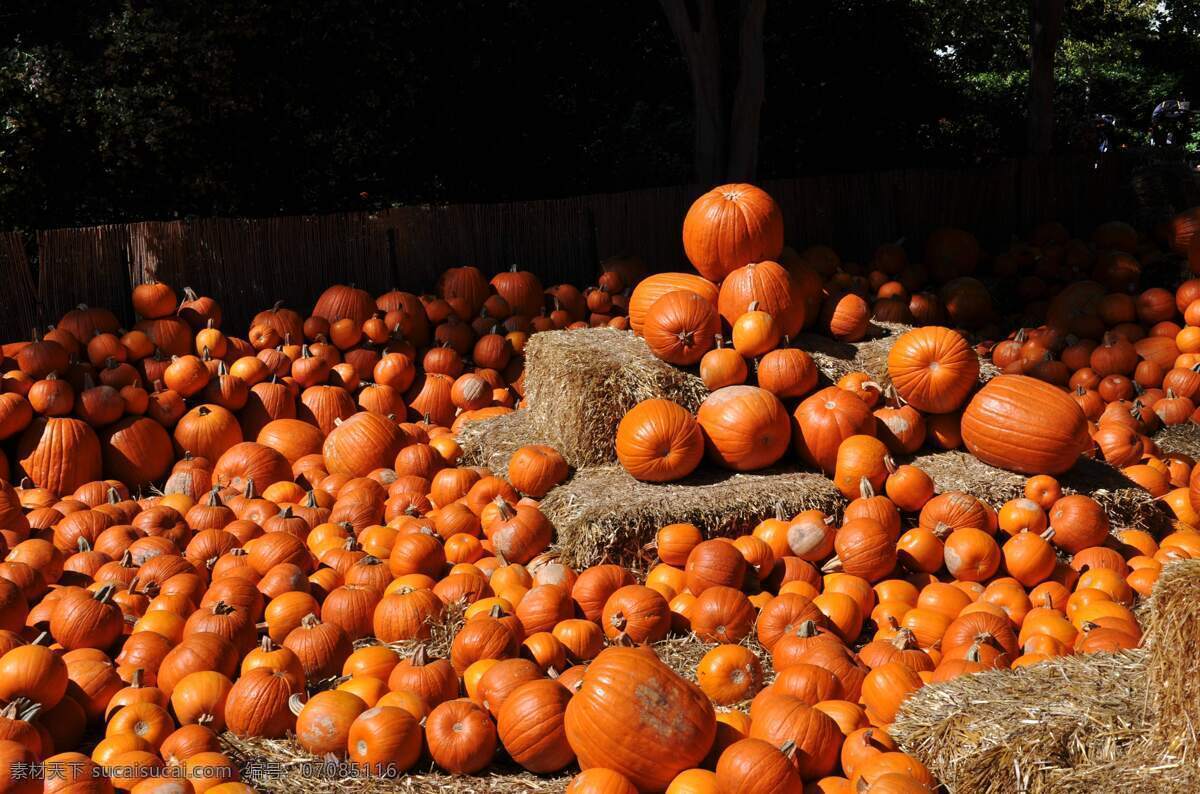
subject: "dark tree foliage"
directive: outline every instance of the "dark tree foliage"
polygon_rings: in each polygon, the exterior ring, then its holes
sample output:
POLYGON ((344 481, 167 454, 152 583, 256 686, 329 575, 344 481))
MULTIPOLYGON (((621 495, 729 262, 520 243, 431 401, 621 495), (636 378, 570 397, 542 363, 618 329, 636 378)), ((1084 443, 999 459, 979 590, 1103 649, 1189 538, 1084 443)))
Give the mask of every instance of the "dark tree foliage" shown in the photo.
MULTIPOLYGON (((214 214, 255 215, 368 208, 426 201, 486 201, 557 196, 686 182, 693 174, 692 102, 687 65, 659 4, 645 0, 287 0, 5 0, 0 6, 0 229, 214 214)), ((761 179, 827 171, 961 164, 1023 152, 1028 72, 1028 2, 1024 0, 768 0, 764 29, 765 89, 757 163, 761 179)), ((1139 124, 1163 92, 1198 91, 1197 0, 1068 0, 1056 73, 1056 148, 1072 146, 1080 121, 1099 111, 1117 113, 1124 127, 1139 124)), ((737 24, 722 29, 722 64, 736 70, 737 24)), ((737 3, 720 0, 721 14, 735 20, 737 3)))

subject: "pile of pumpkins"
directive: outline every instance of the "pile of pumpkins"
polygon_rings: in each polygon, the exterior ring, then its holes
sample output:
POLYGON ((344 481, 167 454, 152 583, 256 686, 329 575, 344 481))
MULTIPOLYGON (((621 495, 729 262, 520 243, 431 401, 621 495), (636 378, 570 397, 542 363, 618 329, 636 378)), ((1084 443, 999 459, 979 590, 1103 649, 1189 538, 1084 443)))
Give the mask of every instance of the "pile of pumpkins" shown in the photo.
MULTIPOLYGON (((699 200, 684 225, 684 248, 699 273, 646 276, 636 259, 611 260, 595 287, 550 286, 519 270, 487 279, 473 267, 450 269, 429 296, 331 286, 307 315, 277 305, 256 315, 242 338, 223 329, 219 301, 152 282, 133 291, 137 325, 126 331, 108 309, 80 306, 28 341, 2 345, 0 383, 0 787, 7 791, 250 792, 220 735, 293 740, 315 757, 333 756, 363 773, 391 776, 434 768, 455 775, 518 767, 547 776, 573 771, 570 793, 930 792, 937 781, 887 735, 901 702, 922 685, 985 669, 1026 666, 1059 655, 1134 647, 1141 639, 1133 602, 1150 591, 1163 563, 1200 554, 1194 460, 1158 450, 1141 424, 1179 396, 1195 362, 1174 358, 1153 386, 1141 365, 1166 355, 1167 323, 1188 322, 1194 282, 1170 294, 1173 311, 1138 338, 1115 298, 1053 285, 1087 266, 1116 279, 1107 252, 1129 248, 1148 262, 1151 249, 1107 226, 1089 246, 1043 226, 1030 241, 988 261, 969 233, 944 229, 931 237, 924 265, 909 264, 900 245, 881 246, 868 269, 841 262, 830 248, 785 251, 778 207, 756 187, 724 186, 699 200), (695 416, 666 399, 642 402, 622 421, 613 444, 632 475, 654 483, 680 479, 702 462, 749 471, 791 455, 829 475, 849 502, 840 517, 814 511, 770 517, 739 538, 706 538, 703 526, 663 526, 655 542, 659 562, 644 575, 610 563, 575 571, 552 554, 553 530, 538 502, 571 473, 558 451, 538 444, 516 450, 505 477, 459 463, 458 429, 521 405, 524 346, 531 332, 600 326, 634 329, 664 361, 698 370, 713 392, 695 416), (1175 510, 1177 529, 1163 537, 1112 525, 1094 498, 1063 493, 1055 477, 1094 448, 1175 510), (891 349, 887 395, 863 372, 820 390, 811 357, 787 340, 807 327, 842 341, 861 339, 871 318, 915 325, 891 349), (937 493, 926 471, 893 460, 930 442, 1029 475, 1023 498, 992 506, 966 493, 937 493), (1034 314, 1043 295, 1054 316, 991 347, 969 344, 966 334, 1000 336, 989 292, 970 274, 986 267, 1016 276, 1034 314), (1099 417, 1069 390, 1086 370, 1101 379, 1129 370, 1142 392, 1109 398, 1099 417), (655 642, 692 634, 708 647, 690 681, 658 658, 655 642), (1101 375, 1099 350, 1130 344, 1140 360, 1101 375), (1113 426, 1136 432, 1137 459, 1109 459, 1113 426), (980 350, 1006 373, 978 387, 980 350), (45 781, 18 773, 40 762, 45 781), (1062 383, 1050 363, 1072 371, 1062 383)), ((1192 325, 1180 325, 1170 341, 1184 357, 1192 325)))

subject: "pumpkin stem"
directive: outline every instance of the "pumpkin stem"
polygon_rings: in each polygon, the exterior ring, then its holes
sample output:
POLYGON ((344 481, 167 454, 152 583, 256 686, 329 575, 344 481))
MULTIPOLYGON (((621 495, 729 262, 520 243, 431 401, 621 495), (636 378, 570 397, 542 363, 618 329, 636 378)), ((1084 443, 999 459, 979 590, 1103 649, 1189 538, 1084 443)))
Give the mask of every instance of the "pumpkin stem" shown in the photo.
POLYGON ((293 715, 298 717, 303 709, 305 702, 302 693, 295 693, 290 696, 288 702, 289 709, 293 715))
POLYGON ((85 537, 82 536, 77 539, 77 551, 81 553, 92 551, 91 545, 85 537))
POLYGON ((115 585, 111 584, 107 584, 102 587, 93 595, 93 599, 103 604, 107 604, 110 603, 115 592, 115 585))
POLYGON ((860 478, 860 498, 865 499, 876 497, 875 491, 870 481, 865 475, 860 478))
POLYGON ((282 508, 278 516, 283 519, 288 519, 292 517, 293 513, 290 505, 289 505, 282 508))
POLYGON ((320 619, 313 613, 309 613, 303 617, 300 624, 303 628, 310 629, 314 628, 321 623, 320 619))
POLYGON ((965 655, 965 660, 975 663, 981 663, 981 656, 980 652, 981 642, 977 637, 972 643, 965 655))
POLYGON ((623 632, 627 625, 627 619, 621 611, 617 611, 611 616, 609 621, 611 626, 619 632, 623 632))
POLYGON ((33 645, 50 646, 54 640, 48 631, 42 631, 28 644, 33 645))
POLYGON ((418 645, 414 652, 412 654, 409 659, 410 665, 414 667, 422 667, 427 665, 429 661, 427 651, 425 645, 418 645))
POLYGON ((618 647, 636 647, 636 644, 629 634, 622 630, 612 642, 612 645, 618 647))
POLYGON ((932 532, 939 540, 943 540, 950 535, 953 530, 951 527, 943 522, 939 521, 932 530, 932 532))
POLYGON ((273 641, 269 635, 264 635, 262 638, 259 646, 262 652, 268 653, 273 651, 273 641))
POLYGON ((503 616, 503 610, 499 604, 493 604, 490 609, 488 613, 489 616, 495 619, 497 619, 503 616))
POLYGON ((797 747, 795 741, 788 739, 779 747, 779 751, 790 760, 794 759, 797 747))
POLYGON ((210 507, 215 507, 224 506, 219 494, 220 485, 214 485, 205 504, 210 507))
POLYGON ((802 638, 810 638, 818 635, 818 630, 816 622, 812 620, 806 620, 799 625, 795 632, 795 636, 802 638))
MULTIPOLYGON (((1041 533, 1040 536, 1042 539, 1048 542, 1054 537, 1055 531, 1053 527, 1049 527, 1041 533)), ((1047 597, 1049 598, 1049 594, 1047 593, 1047 597)))
POLYGON ((257 499, 258 497, 253 478, 247 478, 243 495, 247 499, 257 499))
POLYGON ((910 629, 902 628, 897 631, 896 635, 891 641, 892 645, 898 650, 907 650, 919 647, 914 633, 910 629))
POLYGON ((835 556, 822 566, 821 570, 825 573, 839 572, 843 570, 843 564, 839 557, 835 555, 835 556))

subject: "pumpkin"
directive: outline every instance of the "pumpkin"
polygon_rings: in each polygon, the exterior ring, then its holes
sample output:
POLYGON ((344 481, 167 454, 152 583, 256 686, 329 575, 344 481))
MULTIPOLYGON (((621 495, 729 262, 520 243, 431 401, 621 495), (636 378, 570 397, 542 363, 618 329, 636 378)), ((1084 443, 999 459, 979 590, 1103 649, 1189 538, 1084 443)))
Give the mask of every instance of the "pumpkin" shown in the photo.
POLYGON ((21 645, 0 656, 0 699, 7 701, 22 697, 41 704, 47 709, 51 709, 61 701, 68 686, 68 669, 61 657, 43 645, 35 643, 27 645, 21 645))
POLYGON ((1000 375, 988 382, 969 403, 962 416, 961 427, 963 442, 973 455, 989 465, 1029 474, 1042 473, 1054 475, 1063 473, 1072 467, 1081 453, 1089 444, 1086 416, 1067 393, 1054 386, 1033 378, 1019 375, 1000 375))
POLYGON ((160 481, 172 466, 171 442, 166 430, 157 422, 145 417, 129 416, 106 429, 103 435, 103 468, 106 475, 134 487, 146 486, 160 481))
POLYGON ((346 755, 349 732, 354 722, 368 707, 358 696, 343 690, 327 690, 315 694, 299 707, 299 694, 292 697, 293 709, 298 711, 295 727, 295 740, 303 748, 312 754, 322 756, 329 754, 339 757, 346 755))
POLYGON ((403 709, 391 706, 373 707, 361 713, 351 725, 347 737, 349 760, 367 769, 378 770, 388 775, 401 774, 413 766, 420 757, 422 746, 422 730, 417 718, 403 709))
POLYGON ((867 404, 852 392, 836 387, 828 387, 811 395, 800 403, 793 414, 792 423, 792 442, 796 452, 806 463, 816 466, 827 474, 834 474, 838 450, 844 440, 855 435, 873 435, 876 420, 867 404))
POLYGON ((795 741, 787 740, 777 747, 771 743, 755 738, 746 738, 731 744, 721 753, 716 765, 716 777, 719 790, 727 794, 771 794, 775 792, 798 791, 802 790, 802 782, 793 759, 796 747, 795 741))
POLYGON ((891 723, 904 700, 913 692, 923 686, 923 681, 914 670, 900 662, 889 662, 872 670, 865 678, 862 689, 862 698, 867 708, 869 716, 885 724, 891 723))
POLYGON ((743 315, 755 307, 775 318, 783 335, 795 336, 805 324, 805 304, 800 285, 792 279, 787 270, 775 262, 769 261, 752 262, 734 270, 721 283, 717 307, 722 318, 732 326, 743 315))
POLYGON ((345 474, 355 477, 364 477, 374 470, 380 468, 390 468, 406 440, 403 430, 394 422, 383 416, 368 412, 361 412, 338 424, 325 440, 322 451, 327 469, 331 474, 345 474))
POLYGON ((426 719, 425 728, 426 744, 431 757, 438 766, 453 774, 473 774, 490 764, 495 753, 497 740, 496 729, 486 710, 471 700, 455 699, 440 704, 433 709, 426 719))
POLYGON ((883 579, 896 567, 897 551, 891 533, 881 524, 872 518, 860 518, 848 521, 839 529, 834 539, 835 559, 826 565, 827 570, 839 570, 874 583, 883 579))
POLYGON ((1053 544, 1067 552, 1073 554, 1080 552, 1087 548, 1100 545, 1108 538, 1110 527, 1109 520, 1102 506, 1090 496, 1078 494, 1060 498, 1054 504, 1048 515, 1050 526, 1054 531, 1050 539, 1053 544))
POLYGON ((615 770, 599 767, 584 770, 574 777, 566 788, 565 794, 638 794, 638 788, 631 783, 628 778, 615 770))
POLYGON ((123 616, 119 607, 111 602, 116 588, 110 584, 102 587, 94 593, 87 591, 69 593, 55 602, 50 620, 50 633, 63 648, 70 650, 84 648, 107 649, 121 636, 124 625, 123 616))
POLYGON ((717 286, 711 281, 695 274, 679 273, 662 273, 653 275, 641 281, 635 288, 629 299, 628 314, 630 326, 636 333, 644 333, 644 324, 652 306, 663 296, 671 292, 682 290, 693 293, 706 300, 715 311, 719 294, 717 286))
POLYGON ((606 635, 611 638, 625 635, 635 643, 651 643, 664 639, 671 626, 671 614, 667 601, 656 591, 646 586, 631 584, 618 589, 606 600, 601 617, 601 623, 606 635))
POLYGON ((101 451, 99 441, 91 427, 81 420, 70 418, 38 418, 29 424, 18 440, 17 452, 20 469, 37 487, 46 489, 55 494, 69 494, 85 483, 101 478, 101 451))
POLYGON ((570 691, 556 681, 545 679, 522 684, 510 693, 499 712, 497 720, 497 731, 501 742, 511 758, 522 767, 532 772, 543 774, 559 771, 574 761, 575 754, 568 741, 564 724, 566 708, 572 696, 570 691))
POLYGON ((789 741, 794 744, 793 763, 803 780, 815 780, 830 774, 837 765, 842 735, 837 723, 827 715, 790 695, 778 694, 762 700, 752 715, 750 737, 768 742, 774 746, 782 746, 789 741))
POLYGON ((663 294, 649 308, 642 326, 642 335, 653 354, 664 361, 679 366, 688 366, 698 363, 703 356, 715 346, 715 338, 720 332, 720 318, 710 301, 692 291, 678 290, 663 294))
POLYGON ((518 490, 534 498, 541 498, 552 488, 562 482, 567 477, 568 467, 562 455, 555 448, 545 445, 535 444, 522 447, 513 453, 509 460, 508 473, 509 482, 518 490))
POLYGON ((864 435, 853 435, 842 441, 838 448, 835 464, 834 483, 844 496, 853 499, 864 491, 864 480, 871 492, 882 489, 888 474, 886 464, 889 459, 887 447, 876 437, 864 435))
POLYGON ((746 264, 776 259, 782 250, 784 233, 782 214, 777 204, 766 192, 750 184, 726 184, 714 188, 697 199, 688 210, 683 225, 683 245, 688 259, 700 274, 717 283, 746 264))
POLYGON ((677 774, 698 765, 710 749, 717 730, 713 707, 703 692, 674 673, 649 652, 632 648, 612 647, 600 653, 587 668, 579 688, 566 707, 565 724, 567 739, 584 771, 597 766, 620 772, 641 790, 664 790, 677 774))
POLYGON ((973 388, 979 372, 978 357, 963 337, 951 329, 933 326, 914 329, 899 336, 888 354, 888 373, 899 396, 920 411, 941 414, 958 409, 973 388))
POLYGON ((810 355, 804 351, 794 348, 781 348, 769 352, 756 362, 755 368, 758 386, 774 394, 781 399, 800 397, 811 391, 817 385, 818 373, 815 363, 810 355))
POLYGON ((704 436, 706 453, 709 459, 725 468, 741 471, 750 471, 767 467, 779 460, 787 450, 790 436, 790 427, 787 413, 779 399, 766 390, 748 386, 730 386, 718 390, 709 395, 700 406, 697 419, 704 436))
POLYGON ((755 610, 747 597, 739 590, 726 586, 716 585, 704 589, 697 597, 690 611, 691 628, 702 642, 738 643, 751 632, 755 621, 755 610))
POLYGON ((870 327, 871 309, 861 296, 851 292, 838 293, 832 294, 826 299, 822 309, 820 320, 821 328, 837 341, 844 342, 858 342, 865 338, 870 327))
POLYGON ((671 400, 657 398, 642 401, 627 412, 618 425, 615 445, 618 460, 628 473, 636 479, 649 482, 667 482, 685 478, 698 466, 704 454, 704 436, 695 418, 686 410, 671 400))

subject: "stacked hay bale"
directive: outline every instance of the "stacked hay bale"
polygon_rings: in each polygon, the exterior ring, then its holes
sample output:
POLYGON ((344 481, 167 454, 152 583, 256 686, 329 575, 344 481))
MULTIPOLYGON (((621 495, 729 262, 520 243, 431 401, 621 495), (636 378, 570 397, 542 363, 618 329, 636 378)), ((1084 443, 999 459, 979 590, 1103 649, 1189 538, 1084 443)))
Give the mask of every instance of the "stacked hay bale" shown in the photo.
POLYGON ((673 400, 693 412, 708 394, 700 378, 654 357, 643 340, 632 333, 604 327, 584 330, 543 332, 531 336, 526 348, 525 399, 529 407, 499 417, 470 424, 459 435, 465 462, 485 466, 502 475, 513 451, 526 444, 541 443, 555 447, 573 468, 602 465, 615 461, 614 442, 617 424, 627 411, 643 400, 659 397, 673 400))
POLYGON ((1200 790, 1200 761, 1197 757, 1197 728, 1200 717, 1200 560, 1174 562, 1164 569, 1142 618, 1146 630, 1144 647, 1130 651, 1069 656, 1020 669, 982 672, 922 688, 904 703, 890 731, 901 747, 925 763, 949 791, 982 794, 1059 792, 1064 794, 1108 792, 1192 792, 1200 790))

